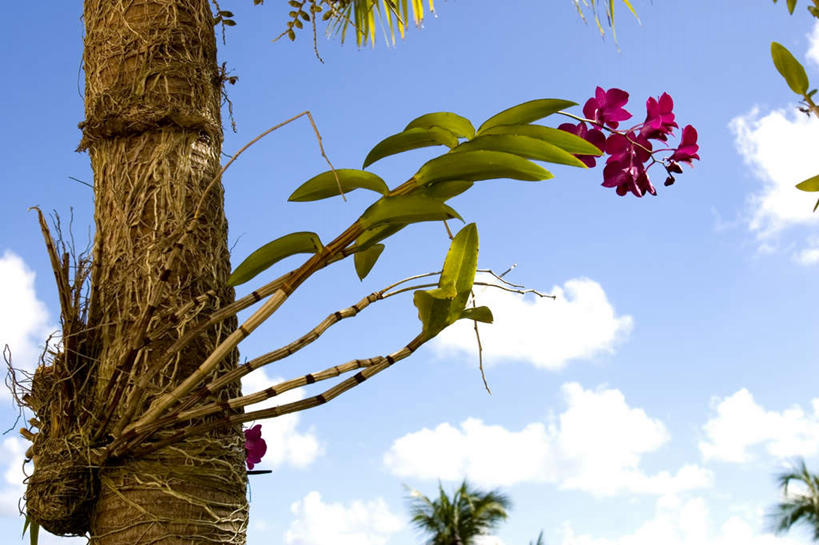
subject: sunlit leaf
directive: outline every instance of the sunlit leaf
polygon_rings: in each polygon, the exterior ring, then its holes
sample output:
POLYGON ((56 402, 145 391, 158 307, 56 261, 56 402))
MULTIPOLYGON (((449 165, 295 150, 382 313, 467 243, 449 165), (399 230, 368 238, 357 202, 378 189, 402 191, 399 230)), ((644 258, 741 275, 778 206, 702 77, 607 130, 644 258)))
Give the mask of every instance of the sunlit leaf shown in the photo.
POLYGON ((549 171, 530 161, 514 154, 496 151, 467 151, 459 153, 450 153, 431 160, 422 166, 414 178, 419 185, 423 185, 450 180, 463 180, 472 181, 508 178, 529 181, 536 181, 549 179, 553 176, 549 171))
POLYGON ((440 288, 430 290, 419 290, 414 292, 413 299, 413 303, 417 307, 419 319, 422 323, 422 332, 427 339, 431 339, 451 323, 449 319, 453 302, 454 294, 440 288))
POLYGON ((407 224, 392 223, 394 224, 382 224, 371 229, 366 230, 356 239, 356 245, 360 250, 364 250, 396 233, 405 227, 407 224))
POLYGON ((462 228, 453 239, 449 247, 437 289, 424 291, 420 290, 414 293, 414 302, 419 312, 419 318, 422 322, 424 335, 428 338, 434 337, 444 328, 461 317, 472 288, 477 267, 478 251, 478 235, 476 225, 472 223, 462 228))
POLYGON ((359 188, 367 189, 383 194, 389 193, 389 189, 384 181, 378 176, 370 172, 354 169, 337 169, 324 172, 312 178, 303 184, 291 194, 288 201, 300 202, 313 201, 340 195, 339 188, 339 181, 344 194, 359 188))
POLYGON ((451 242, 442 271, 439 283, 439 287, 447 289, 452 288, 459 294, 464 294, 468 295, 472 287, 477 266, 478 252, 478 232, 475 223, 470 223, 463 227, 456 235, 451 242))
POLYGON ((421 188, 420 194, 445 201, 460 194, 471 188, 474 184, 470 181, 456 180, 451 180, 449 181, 439 182, 421 188))
POLYGON ((422 128, 418 127, 409 129, 386 138, 377 144, 368 154, 363 164, 362 169, 382 158, 406 151, 425 147, 443 145, 453 148, 458 145, 458 138, 448 130, 436 127, 422 128))
POLYGON ((427 221, 437 221, 456 218, 463 220, 459 214, 441 200, 421 195, 401 195, 403 196, 385 197, 378 200, 363 213, 359 220, 361 226, 366 230, 382 224, 406 224, 427 221))
POLYGON ((788 49, 776 42, 771 42, 771 53, 773 61, 777 69, 793 92, 799 95, 803 95, 808 92, 809 86, 809 81, 805 70, 801 63, 790 53, 788 49))
POLYGON ((312 232, 295 232, 276 239, 266 244, 252 253, 233 271, 228 280, 228 285, 236 286, 246 282, 282 259, 300 253, 315 253, 321 250, 323 246, 318 236, 312 232))
POLYGON ((482 135, 463 143, 453 151, 457 153, 474 150, 488 150, 506 152, 530 159, 585 168, 588 167, 572 154, 554 145, 539 139, 526 136, 508 135, 482 135))
POLYGON ((577 105, 575 102, 558 99, 536 99, 518 105, 505 110, 491 117, 480 126, 477 132, 479 134, 493 127, 501 125, 514 125, 530 123, 546 117, 566 108, 577 105))
MULTIPOLYGON (((374 43, 377 26, 385 27, 383 19, 387 19, 389 30, 388 38, 394 42, 394 30, 392 19, 396 20, 395 24, 401 37, 405 37, 405 28, 411 16, 416 25, 420 25, 425 13, 423 0, 414 0, 410 3, 405 0, 351 0, 344 2, 335 2, 333 11, 329 12, 330 24, 327 32, 339 34, 343 43, 347 29, 351 26, 355 28, 358 45, 367 41, 374 43), (382 11, 380 2, 384 4, 382 11)), ((429 10, 434 11, 433 1, 429 0, 429 10)))
POLYGON ((436 112, 423 115, 415 119, 408 124, 405 129, 439 127, 449 131, 459 138, 472 138, 475 134, 475 130, 471 122, 467 119, 457 114, 450 112, 436 112))
POLYGON ((493 316, 491 310, 485 306, 481 306, 479 307, 473 307, 465 308, 462 312, 459 319, 469 319, 485 323, 493 324, 493 316))
POLYGON ((484 132, 483 135, 502 134, 508 134, 526 136, 543 140, 573 154, 590 155, 601 155, 602 151, 595 146, 584 139, 574 134, 558 129, 538 125, 525 124, 521 125, 503 125, 491 128, 484 132))
POLYGON ((362 281, 369 273, 383 251, 385 247, 383 244, 375 244, 372 246, 354 254, 354 262, 356 273, 362 281))
POLYGON ((797 184, 795 188, 808 192, 815 192, 819 191, 819 175, 816 175, 797 184))

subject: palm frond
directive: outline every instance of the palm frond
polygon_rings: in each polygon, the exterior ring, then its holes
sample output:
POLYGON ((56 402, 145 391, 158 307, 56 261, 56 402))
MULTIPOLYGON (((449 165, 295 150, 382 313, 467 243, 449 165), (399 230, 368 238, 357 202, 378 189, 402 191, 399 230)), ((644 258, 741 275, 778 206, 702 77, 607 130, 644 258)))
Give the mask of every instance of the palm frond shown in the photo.
MULTIPOLYGON (((579 15, 584 21, 586 10, 592 13, 597 27, 601 35, 605 35, 605 30, 602 23, 600 15, 600 4, 603 4, 602 10, 613 35, 616 40, 615 17, 615 0, 573 0, 579 15)), ((629 11, 638 22, 640 21, 639 17, 630 0, 620 0, 627 7, 629 11)))
MULTIPOLYGON (((356 42, 359 47, 368 42, 375 46, 377 26, 381 26, 388 42, 395 45, 396 31, 403 40, 410 17, 416 26, 420 26, 426 14, 424 0, 356 0, 323 0, 323 2, 332 4, 333 13, 329 18, 328 34, 338 35, 343 43, 348 29, 352 24, 356 37, 356 42)), ((434 0, 427 0, 429 12, 434 13, 434 0)))
POLYGON ((545 545, 545 543, 543 539, 543 531, 541 530, 536 541, 534 542, 530 541, 528 545, 545 545))
POLYGON ((462 545, 473 545, 477 536, 486 535, 507 517, 507 510, 511 505, 510 498, 496 490, 487 492, 472 488, 465 479, 450 497, 439 481, 438 496, 434 501, 412 488, 408 497, 411 520, 414 526, 423 533, 429 535, 426 545, 451 545, 455 543, 462 545))
POLYGON ((819 542, 819 478, 809 471, 803 459, 798 459, 791 469, 782 473, 777 476, 777 482, 782 491, 783 500, 774 506, 773 511, 769 514, 774 532, 780 534, 787 532, 793 527, 800 524, 811 527, 814 533, 814 540, 819 542), (788 489, 793 482, 803 484, 806 488, 806 493, 794 493, 788 489))

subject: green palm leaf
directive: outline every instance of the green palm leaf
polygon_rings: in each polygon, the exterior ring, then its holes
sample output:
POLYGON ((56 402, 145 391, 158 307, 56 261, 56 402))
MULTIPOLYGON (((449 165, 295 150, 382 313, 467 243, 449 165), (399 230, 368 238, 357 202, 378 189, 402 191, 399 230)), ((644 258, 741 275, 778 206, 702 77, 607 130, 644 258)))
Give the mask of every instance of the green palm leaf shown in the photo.
POLYGON ((775 506, 770 515, 772 528, 778 535, 787 532, 794 526, 799 525, 807 526, 813 531, 814 541, 819 541, 819 477, 809 471, 804 461, 800 458, 790 470, 778 475, 777 480, 782 492, 783 500, 775 506), (802 490, 794 492, 791 485, 795 483, 802 490))
POLYGON ((487 492, 473 488, 465 479, 450 497, 439 482, 438 498, 432 500, 416 490, 411 490, 408 499, 412 524, 427 537, 425 545, 474 545, 477 537, 488 534, 507 518, 511 503, 508 497, 499 491, 495 490, 487 492))

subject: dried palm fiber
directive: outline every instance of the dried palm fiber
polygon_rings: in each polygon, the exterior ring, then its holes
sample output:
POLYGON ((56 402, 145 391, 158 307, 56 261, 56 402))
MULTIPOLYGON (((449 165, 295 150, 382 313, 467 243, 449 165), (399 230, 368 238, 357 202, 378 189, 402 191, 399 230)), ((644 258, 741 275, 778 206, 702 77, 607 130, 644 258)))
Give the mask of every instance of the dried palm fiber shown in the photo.
POLYGON ((55 216, 56 243, 52 237, 42 213, 37 209, 40 222, 58 289, 60 304, 61 335, 59 351, 48 346, 27 388, 26 381, 18 381, 12 368, 11 374, 15 395, 19 404, 28 406, 36 416, 29 423, 39 431, 35 433, 29 428, 20 432, 33 443, 27 453, 37 469, 27 480, 26 502, 28 516, 50 531, 64 535, 80 535, 87 530, 92 506, 97 491, 96 462, 100 453, 89 448, 88 428, 83 426, 88 416, 78 401, 93 395, 96 347, 87 327, 88 300, 85 296, 91 261, 85 254, 75 255, 73 243, 67 245, 63 239, 59 218, 55 216))
MULTIPOLYGON (((58 459, 64 477, 79 467, 92 469, 91 499, 76 497, 76 502, 87 502, 85 528, 93 544, 148 543, 244 543, 247 515, 243 436, 238 426, 218 429, 137 459, 95 460, 94 453, 108 442, 128 403, 134 380, 156 364, 162 368, 139 403, 143 408, 190 373, 235 326, 235 319, 212 326, 167 363, 157 358, 179 337, 205 319, 217 308, 233 301, 233 290, 225 285, 230 268, 221 183, 204 192, 218 171, 221 146, 220 100, 222 80, 217 66, 212 14, 207 0, 85 0, 84 5, 85 37, 86 109, 81 148, 89 150, 94 177, 96 227, 87 329, 97 345, 92 394, 76 400, 84 415, 76 442, 53 456, 37 456, 30 484, 44 482, 58 459), (200 200, 203 204, 201 220, 185 239, 184 246, 175 250, 200 200), (173 252, 179 257, 170 264, 168 258, 173 252)), ((51 429, 35 442, 35 453, 66 444, 67 437, 51 429)), ((235 366, 238 355, 235 351, 222 364, 216 375, 235 366)), ((79 515, 73 523, 63 525, 73 533, 82 533, 83 521, 79 515)), ((28 486, 27 503, 37 505, 38 487, 28 486)), ((237 384, 217 394, 223 397, 237 395, 237 384)))

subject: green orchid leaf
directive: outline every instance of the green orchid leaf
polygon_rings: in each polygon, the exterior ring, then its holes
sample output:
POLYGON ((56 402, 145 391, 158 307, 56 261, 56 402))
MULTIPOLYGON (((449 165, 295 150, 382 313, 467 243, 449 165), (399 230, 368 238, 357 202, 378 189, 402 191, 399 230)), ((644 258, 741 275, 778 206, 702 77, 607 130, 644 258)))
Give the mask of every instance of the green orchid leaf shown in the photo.
POLYGON ((339 182, 344 193, 360 188, 368 189, 384 195, 388 193, 389 189, 383 179, 370 172, 354 169, 337 169, 324 172, 312 178, 303 184, 291 194, 288 200, 294 202, 303 202, 319 200, 340 195, 339 190, 339 182))
POLYGON ((456 180, 450 180, 431 184, 420 189, 420 194, 445 201, 458 195, 466 191, 472 187, 474 183, 470 181, 456 180))
POLYGON ((354 254, 354 263, 356 272, 361 281, 367 276, 385 248, 384 244, 375 244, 370 247, 354 254))
POLYGON ((525 124, 521 125, 502 125, 486 130, 482 135, 506 134, 513 135, 526 136, 539 139, 556 146, 571 154, 588 155, 593 155, 597 156, 602 155, 602 151, 595 146, 584 139, 574 134, 558 129, 538 125, 525 124))
POLYGON ((391 224, 382 224, 376 227, 364 231, 356 240, 356 246, 359 252, 365 250, 403 229, 408 224, 395 223, 391 224))
POLYGON ((472 223, 462 228, 451 242, 443 267, 438 287, 427 291, 419 290, 415 292, 413 300, 423 327, 422 332, 429 340, 449 325, 461 317, 472 288, 477 267, 478 245, 478 235, 476 225, 472 223))
POLYGON ((422 166, 414 177, 418 185, 423 185, 452 180, 461 180, 474 181, 499 178, 506 178, 530 181, 548 180, 554 176, 550 172, 536 164, 515 154, 497 151, 479 150, 445 154, 429 161, 422 166))
POLYGON ((245 283, 277 262, 292 255, 302 253, 315 253, 321 250, 323 246, 317 234, 312 232, 295 232, 276 239, 264 245, 252 253, 233 271, 228 280, 228 286, 235 286, 245 283))
POLYGON ((384 197, 378 200, 366 210, 359 219, 361 226, 365 229, 370 229, 382 224, 406 224, 427 221, 437 221, 456 218, 464 221, 459 214, 441 200, 421 195, 401 195, 403 196, 384 197))
POLYGON ((489 324, 493 323, 493 316, 491 310, 485 306, 478 307, 465 308, 458 319, 469 319, 480 322, 489 324))
POLYGON ((488 129, 501 125, 516 125, 530 123, 546 117, 559 111, 566 108, 577 105, 577 103, 570 101, 558 99, 536 99, 518 105, 505 110, 491 117, 482 124, 478 129, 477 134, 481 134, 488 129))
POLYGON ((30 540, 30 545, 38 545, 39 533, 39 524, 31 519, 26 514, 22 535, 24 537, 27 530, 29 530, 30 540))
POLYGON ((371 164, 385 157, 406 151, 431 146, 445 145, 452 148, 458 145, 458 139, 451 131, 436 127, 423 128, 419 127, 409 129, 386 138, 377 144, 369 153, 365 159, 362 168, 365 168, 371 164))
POLYGON ((554 145, 539 139, 526 136, 508 135, 485 135, 479 136, 458 146, 453 152, 460 153, 465 151, 480 150, 490 150, 511 153, 525 158, 583 168, 588 168, 585 164, 570 153, 554 145))
POLYGON ((816 175, 797 184, 796 187, 797 189, 808 192, 815 192, 819 191, 819 175, 816 175))
POLYGON ((467 119, 457 114, 450 112, 437 112, 423 115, 413 120, 406 126, 405 131, 414 128, 422 128, 439 127, 447 130, 459 138, 472 138, 475 134, 475 129, 471 122, 467 119))
POLYGON ((464 226, 456 235, 451 242, 443 267, 439 283, 439 288, 455 291, 458 295, 464 294, 468 296, 471 291, 477 267, 479 244, 477 227, 475 223, 471 223, 464 226))
POLYGON ((801 63, 790 53, 788 49, 776 42, 771 42, 771 53, 773 61, 777 69, 793 92, 801 96, 805 95, 808 91, 809 87, 809 81, 805 70, 801 63))
POLYGON ((449 319, 453 302, 454 294, 448 292, 439 288, 427 291, 421 290, 414 292, 413 301, 418 310, 418 314, 419 318, 422 323, 422 333, 427 339, 431 339, 439 333, 451 323, 449 319))

